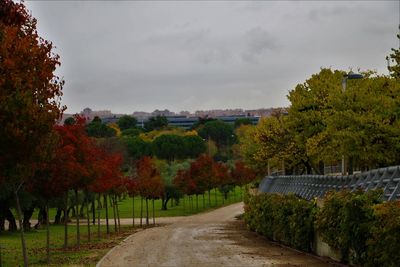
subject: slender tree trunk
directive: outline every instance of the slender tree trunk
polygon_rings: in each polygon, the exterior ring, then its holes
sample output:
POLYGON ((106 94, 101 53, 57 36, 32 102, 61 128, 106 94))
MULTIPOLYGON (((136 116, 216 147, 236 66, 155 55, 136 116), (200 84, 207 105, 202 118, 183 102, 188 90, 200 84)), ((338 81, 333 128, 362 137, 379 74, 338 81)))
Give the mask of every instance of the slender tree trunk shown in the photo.
POLYGON ((243 202, 243 186, 240 186, 240 198, 243 202))
POLYGON ((115 200, 115 196, 113 196, 115 195, 111 196, 110 200, 112 201, 113 214, 114 222, 114 229, 116 233, 117 231, 117 220, 116 215, 115 200))
POLYGON ((146 196, 146 225, 149 225, 149 210, 148 203, 148 199, 146 196))
POLYGON ((155 210, 154 199, 152 199, 152 213, 153 221, 153 225, 155 225, 155 210))
POLYGON ((209 188, 208 193, 208 206, 211 207, 211 191, 209 188))
POLYGON ((141 197, 141 202, 140 217, 140 225, 142 228, 142 224, 143 212, 143 198, 141 195, 140 199, 141 197))
POLYGON ((196 211, 198 211, 198 194, 196 194, 196 211))
POLYGON ((15 197, 16 199, 17 209, 17 213, 20 230, 21 239, 22 249, 23 258, 24 262, 24 266, 27 267, 28 265, 28 259, 27 254, 25 237, 23 225, 21 215, 22 217, 22 214, 19 196, 17 190, 14 190, 15 197))
POLYGON ((80 227, 79 216, 79 212, 78 195, 78 191, 77 189, 73 190, 75 191, 76 212, 75 213, 76 217, 76 221, 77 241, 77 246, 79 249, 80 245, 80 227))
POLYGON ((185 213, 185 195, 183 195, 183 210, 185 213))
POLYGON ((132 197, 132 226, 135 227, 135 203, 134 194, 132 197))
POLYGON ((108 205, 107 194, 104 194, 103 198, 105 208, 106 216, 106 232, 108 236, 110 234, 109 223, 108 205))
POLYGON ((119 200, 115 199, 116 210, 117 216, 118 227, 118 231, 119 233, 121 229, 120 228, 120 219, 119 210, 118 201, 119 200))
POLYGON ((67 249, 68 245, 68 189, 65 193, 64 200, 64 249, 67 249))
POLYGON ((85 197, 87 197, 86 202, 86 208, 87 224, 88 238, 88 242, 92 241, 91 240, 91 234, 90 219, 89 206, 89 202, 88 195, 85 197))
POLYGON ((49 205, 47 200, 46 207, 46 214, 47 212, 46 221, 46 261, 48 265, 50 262, 50 239, 49 222, 49 205))
POLYGON ((98 194, 98 213, 97 220, 98 224, 97 231, 97 236, 99 240, 101 236, 100 223, 100 219, 101 211, 100 206, 101 196, 102 195, 98 194))
POLYGON ((217 193, 217 188, 214 188, 215 203, 216 208, 218 206, 217 193))
POLYGON ((204 193, 202 194, 203 198, 203 209, 205 209, 205 194, 204 193))
POLYGON ((18 231, 18 229, 15 217, 14 216, 10 209, 7 207, 4 212, 5 212, 5 218, 8 222, 8 231, 12 232, 14 231, 18 231))
POLYGON ((61 208, 57 208, 57 210, 54 221, 54 224, 60 224, 61 222, 61 215, 63 211, 63 209, 61 208))
POLYGON ((95 227, 96 221, 96 217, 95 202, 95 197, 94 195, 92 202, 91 200, 92 215, 92 223, 95 227))

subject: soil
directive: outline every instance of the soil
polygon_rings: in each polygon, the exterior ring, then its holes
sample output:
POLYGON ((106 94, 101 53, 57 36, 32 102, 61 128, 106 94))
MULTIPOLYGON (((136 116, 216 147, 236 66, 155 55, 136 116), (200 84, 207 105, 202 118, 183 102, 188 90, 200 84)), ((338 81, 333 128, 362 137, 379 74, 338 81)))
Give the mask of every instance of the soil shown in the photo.
POLYGON ((294 250, 269 241, 263 237, 247 230, 242 220, 236 218, 243 213, 243 203, 238 203, 206 213, 176 219, 171 223, 137 232, 126 239, 119 245, 114 248, 96 265, 100 267, 111 266, 205 266, 209 267, 218 266, 312 266, 340 266, 335 262, 309 254, 294 250))

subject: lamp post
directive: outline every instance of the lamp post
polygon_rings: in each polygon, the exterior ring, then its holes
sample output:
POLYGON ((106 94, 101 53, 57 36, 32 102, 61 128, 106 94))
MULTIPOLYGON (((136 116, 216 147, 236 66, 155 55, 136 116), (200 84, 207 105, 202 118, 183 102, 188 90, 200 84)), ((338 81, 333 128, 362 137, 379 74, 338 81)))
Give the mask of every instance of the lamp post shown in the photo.
MULTIPOLYGON (((346 90, 347 86, 347 80, 350 79, 362 79, 363 77, 363 75, 361 74, 349 72, 348 74, 344 74, 342 80, 342 88, 343 94, 346 90)), ((341 165, 342 175, 344 175, 346 174, 345 165, 345 157, 346 156, 342 155, 342 163, 341 165)))

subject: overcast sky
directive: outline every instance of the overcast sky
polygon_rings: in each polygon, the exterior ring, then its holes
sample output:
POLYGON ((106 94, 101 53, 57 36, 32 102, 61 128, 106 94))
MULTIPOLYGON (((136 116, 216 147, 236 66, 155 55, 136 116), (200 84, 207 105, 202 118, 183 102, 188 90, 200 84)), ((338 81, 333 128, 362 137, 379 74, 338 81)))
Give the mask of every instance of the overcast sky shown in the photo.
POLYGON ((387 74, 385 57, 389 54, 391 48, 400 46, 396 37, 399 21, 399 1, 340 1, 336 2, 322 1, 258 1, 254 2, 202 1, 29 1, 25 3, 38 20, 38 26, 41 36, 53 42, 61 59, 62 65, 57 73, 65 78, 63 103, 68 107, 67 113, 79 112, 87 106, 95 110, 109 109, 116 113, 131 113, 135 111, 150 111, 167 108, 172 111, 210 109, 241 108, 247 109, 288 106, 287 93, 297 84, 303 82, 322 67, 347 70, 370 69, 387 74))

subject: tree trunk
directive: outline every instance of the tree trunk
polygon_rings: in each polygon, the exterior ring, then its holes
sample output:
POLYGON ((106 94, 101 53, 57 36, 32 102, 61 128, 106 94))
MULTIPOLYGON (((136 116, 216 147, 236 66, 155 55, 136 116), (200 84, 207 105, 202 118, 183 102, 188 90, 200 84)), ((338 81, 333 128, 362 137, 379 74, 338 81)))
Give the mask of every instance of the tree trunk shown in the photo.
POLYGON ((132 195, 132 227, 135 227, 135 202, 134 195, 132 195))
POLYGON ((102 195, 98 194, 98 209, 97 224, 98 222, 97 229, 97 236, 99 240, 101 236, 100 223, 101 208, 100 207, 101 200, 101 196, 102 195))
POLYGON ((153 225, 155 225, 155 210, 154 199, 152 199, 152 213, 153 221, 153 225))
MULTIPOLYGON (((162 204, 162 209, 160 210, 167 210, 167 204, 170 199, 171 198, 167 196, 167 197, 164 198, 164 197, 161 198, 162 204)), ((171 208, 172 206, 172 200, 171 202, 171 208)))
POLYGON ((5 212, 4 216, 5 214, 5 219, 8 221, 9 225, 8 231, 15 231, 19 230, 17 228, 16 220, 13 214, 9 208, 6 208, 5 212))
POLYGON ((148 199, 146 196, 146 225, 149 225, 149 214, 148 203, 148 199))
POLYGON ((141 195, 140 199, 141 197, 141 202, 140 217, 140 225, 142 228, 142 224, 143 212, 143 198, 141 195))
POLYGON ((202 194, 203 198, 203 209, 205 209, 205 194, 204 193, 202 194))
POLYGON ((211 190, 208 190, 208 206, 211 207, 211 190))
POLYGON ((198 211, 198 194, 196 194, 196 211, 198 211))
POLYGON ((119 200, 115 199, 116 211, 117 215, 118 227, 118 231, 119 233, 121 229, 120 228, 120 219, 119 210, 118 201, 119 200))
POLYGON ((107 194, 104 194, 104 203, 106 215, 106 232, 108 236, 110 234, 109 223, 108 207, 107 194))
POLYGON ((65 192, 64 201, 64 248, 65 250, 68 246, 68 191, 65 192))
MULTIPOLYGON (((31 225, 30 220, 33 214, 34 210, 33 204, 32 206, 27 209, 23 209, 23 222, 24 230, 29 230, 31 229, 31 225)), ((42 222, 41 220, 40 224, 44 221, 45 224, 45 221, 43 219, 46 219, 44 218, 43 217, 42 222)), ((43 210, 42 206, 41 208, 41 212, 43 210)))
POLYGON ((61 215, 63 210, 61 209, 63 208, 57 208, 57 210, 54 221, 54 224, 60 224, 61 222, 61 215))
POLYGON ((94 196, 92 201, 91 201, 92 217, 92 224, 95 225, 96 223, 96 217, 95 202, 95 196, 94 196))
MULTIPOLYGON (((2 212, 0 212, 0 232, 5 231, 5 218, 2 212)), ((0 266, 1 267, 1 264, 0 266)))
POLYGON ((21 237, 22 251, 23 256, 24 264, 25 267, 28 267, 28 260, 26 247, 26 243, 25 238, 24 229, 21 216, 22 216, 22 214, 19 196, 17 190, 14 190, 15 198, 16 198, 17 210, 16 208, 17 213, 20 230, 21 237))
POLYGON ((116 213, 115 200, 115 196, 113 196, 115 195, 111 196, 110 200, 112 201, 111 204, 112 202, 113 213, 114 225, 114 229, 116 233, 117 231, 117 222, 116 213))
POLYGON ((50 238, 49 221, 49 215, 48 217, 49 211, 49 205, 47 200, 46 205, 46 215, 47 213, 46 220, 46 261, 48 265, 50 262, 50 238))
POLYGON ((215 187, 214 191, 215 201, 215 205, 217 208, 218 204, 217 195, 217 190, 215 187))
POLYGON ((183 210, 185 213, 185 195, 183 195, 183 201, 182 199, 183 203, 183 210))
POLYGON ((75 214, 76 218, 76 222, 77 244, 76 244, 79 249, 80 245, 80 230, 79 213, 79 206, 78 191, 79 190, 75 189, 75 201, 76 209, 75 214))
POLYGON ((354 158, 350 156, 348 158, 348 175, 352 175, 354 172, 354 158))
POLYGON ((88 242, 92 241, 91 240, 91 234, 90 219, 89 206, 89 202, 88 195, 86 195, 86 210, 87 222, 87 226, 88 242))

